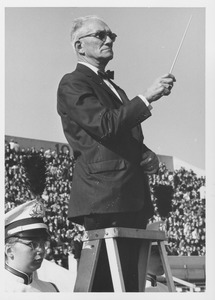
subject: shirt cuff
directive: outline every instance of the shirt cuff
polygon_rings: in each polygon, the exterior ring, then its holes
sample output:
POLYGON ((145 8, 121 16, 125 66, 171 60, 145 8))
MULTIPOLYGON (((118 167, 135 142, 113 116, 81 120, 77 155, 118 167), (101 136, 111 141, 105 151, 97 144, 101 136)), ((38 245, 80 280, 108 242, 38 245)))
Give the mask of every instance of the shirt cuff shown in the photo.
POLYGON ((152 106, 148 101, 143 95, 138 95, 138 98, 139 96, 148 108, 150 110, 154 109, 153 108, 152 106))

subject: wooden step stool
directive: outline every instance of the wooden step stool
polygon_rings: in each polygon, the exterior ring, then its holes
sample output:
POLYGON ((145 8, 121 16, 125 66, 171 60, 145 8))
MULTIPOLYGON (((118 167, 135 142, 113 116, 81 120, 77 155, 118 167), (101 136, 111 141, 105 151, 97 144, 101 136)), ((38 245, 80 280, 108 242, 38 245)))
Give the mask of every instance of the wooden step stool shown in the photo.
POLYGON ((114 292, 125 292, 125 288, 121 266, 117 243, 117 238, 129 238, 142 239, 141 251, 138 268, 139 278, 139 292, 144 292, 145 290, 146 277, 152 242, 157 242, 162 261, 169 292, 175 292, 175 288, 165 248, 164 241, 166 238, 164 231, 160 231, 140 229, 114 227, 103 229, 86 231, 86 232, 83 238, 83 246, 77 272, 77 276, 74 289, 74 292, 91 292, 98 259, 101 245, 103 238, 105 241, 113 284, 114 288, 114 292))

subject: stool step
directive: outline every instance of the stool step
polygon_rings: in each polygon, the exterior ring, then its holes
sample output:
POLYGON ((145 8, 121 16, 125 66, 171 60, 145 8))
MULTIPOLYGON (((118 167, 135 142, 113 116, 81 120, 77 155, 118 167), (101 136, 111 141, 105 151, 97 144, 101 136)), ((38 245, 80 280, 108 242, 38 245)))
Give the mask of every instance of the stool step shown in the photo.
POLYGON ((84 241, 89 240, 93 240, 111 238, 117 238, 122 237, 126 238, 145 239, 153 241, 159 241, 166 240, 166 236, 164 231, 147 230, 143 229, 126 228, 118 227, 112 227, 114 228, 109 228, 101 229, 86 231, 84 235, 82 240, 84 241))

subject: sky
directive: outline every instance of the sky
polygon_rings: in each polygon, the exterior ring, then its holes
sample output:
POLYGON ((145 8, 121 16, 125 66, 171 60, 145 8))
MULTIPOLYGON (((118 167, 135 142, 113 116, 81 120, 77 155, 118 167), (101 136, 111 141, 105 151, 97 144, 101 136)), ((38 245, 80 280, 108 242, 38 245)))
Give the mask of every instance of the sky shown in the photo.
POLYGON ((94 7, 5 7, 5 134, 15 136, 59 142, 66 142, 62 129, 61 122, 56 110, 57 88, 60 80, 65 73, 71 72, 75 69, 77 60, 70 43, 70 30, 73 19, 80 16, 91 15, 97 15, 102 18, 117 35, 117 39, 114 45, 114 59, 109 63, 107 68, 114 69, 116 84, 123 88, 131 99, 135 96, 144 92, 146 88, 150 86, 156 78, 169 72, 171 66, 190 16, 192 15, 192 19, 175 65, 172 72, 177 80, 170 96, 164 97, 153 105, 152 116, 142 123, 142 127, 146 145, 158 154, 175 156, 199 168, 205 169, 205 20, 205 7, 199 7, 94 7))

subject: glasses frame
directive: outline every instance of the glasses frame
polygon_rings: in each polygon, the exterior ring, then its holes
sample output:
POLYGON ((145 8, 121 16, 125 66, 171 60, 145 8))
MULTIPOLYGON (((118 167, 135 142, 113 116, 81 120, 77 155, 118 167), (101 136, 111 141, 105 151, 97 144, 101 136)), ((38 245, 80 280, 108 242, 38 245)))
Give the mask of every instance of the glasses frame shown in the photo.
POLYGON ((44 247, 45 248, 47 242, 48 242, 47 240, 33 241, 25 242, 21 239, 20 238, 15 242, 18 242, 27 246, 31 248, 31 250, 35 250, 39 248, 40 246, 40 248, 44 247), (43 245, 43 246, 40 245, 44 244, 43 245))
POLYGON ((113 41, 111 42, 115 42, 117 35, 114 33, 110 31, 111 32, 103 30, 101 31, 99 31, 85 35, 78 38, 78 40, 79 40, 86 37, 94 37, 104 42, 106 41, 108 35, 108 37, 113 41), (104 35, 103 39, 101 36, 98 35, 102 35, 100 34, 104 35))

